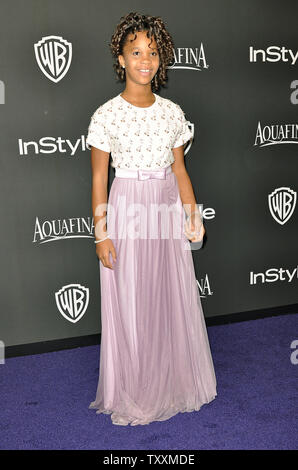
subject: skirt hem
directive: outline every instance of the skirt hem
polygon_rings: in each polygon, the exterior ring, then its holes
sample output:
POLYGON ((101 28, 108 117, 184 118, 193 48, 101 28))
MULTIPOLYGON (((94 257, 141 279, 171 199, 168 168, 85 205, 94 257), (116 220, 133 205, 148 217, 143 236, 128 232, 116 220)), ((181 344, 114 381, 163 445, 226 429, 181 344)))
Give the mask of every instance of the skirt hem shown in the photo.
POLYGON ((96 414, 110 414, 111 418, 112 424, 125 426, 129 425, 133 426, 138 425, 145 425, 155 421, 164 421, 169 419, 179 413, 191 412, 200 410, 202 406, 211 402, 217 397, 217 392, 204 402, 199 405, 184 409, 180 408, 173 408, 173 410, 168 412, 166 416, 157 418, 159 417, 157 415, 149 417, 146 420, 132 417, 122 416, 114 410, 105 408, 101 408, 93 402, 89 405, 88 409, 97 409, 96 414))

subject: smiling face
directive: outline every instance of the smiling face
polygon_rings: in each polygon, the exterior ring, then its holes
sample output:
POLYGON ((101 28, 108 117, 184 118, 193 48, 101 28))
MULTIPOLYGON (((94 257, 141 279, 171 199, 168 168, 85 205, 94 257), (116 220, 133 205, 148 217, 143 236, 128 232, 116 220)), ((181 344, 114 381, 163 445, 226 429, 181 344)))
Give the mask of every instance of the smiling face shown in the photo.
POLYGON ((139 32, 136 32, 136 39, 132 41, 130 40, 134 39, 135 34, 129 34, 126 39, 123 49, 123 55, 119 55, 118 59, 121 66, 125 66, 126 76, 126 80, 130 80, 134 83, 144 85, 150 83, 157 71, 159 66, 159 55, 156 42, 154 37, 148 39, 146 31, 139 32))

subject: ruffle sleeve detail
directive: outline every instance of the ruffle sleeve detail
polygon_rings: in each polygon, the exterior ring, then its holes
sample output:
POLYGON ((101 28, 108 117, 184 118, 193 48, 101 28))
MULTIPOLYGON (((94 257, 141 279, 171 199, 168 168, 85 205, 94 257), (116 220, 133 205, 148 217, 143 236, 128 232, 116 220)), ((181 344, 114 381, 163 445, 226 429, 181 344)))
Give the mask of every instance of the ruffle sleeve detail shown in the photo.
POLYGON ((106 130, 101 113, 97 111, 92 115, 88 129, 88 133, 86 141, 87 146, 90 150, 90 146, 93 146, 99 149, 110 153, 111 149, 110 146, 109 137, 106 130))
POLYGON ((189 122, 191 121, 186 120, 184 112, 178 104, 176 104, 178 112, 177 123, 177 130, 176 139, 173 148, 176 148, 184 144, 190 140, 192 140, 194 136, 194 132, 193 125, 189 122), (189 127, 190 125, 191 129, 189 127))

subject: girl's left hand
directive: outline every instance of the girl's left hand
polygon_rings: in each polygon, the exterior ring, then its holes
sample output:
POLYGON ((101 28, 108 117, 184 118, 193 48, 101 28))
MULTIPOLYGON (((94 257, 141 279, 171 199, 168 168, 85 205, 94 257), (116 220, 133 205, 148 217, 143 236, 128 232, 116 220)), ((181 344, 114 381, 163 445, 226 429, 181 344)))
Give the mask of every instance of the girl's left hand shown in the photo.
POLYGON ((188 239, 193 242, 199 242, 202 240, 205 233, 205 229, 202 220, 201 216, 199 213, 193 212, 190 217, 187 217, 184 227, 185 228, 185 232, 184 232, 188 239))

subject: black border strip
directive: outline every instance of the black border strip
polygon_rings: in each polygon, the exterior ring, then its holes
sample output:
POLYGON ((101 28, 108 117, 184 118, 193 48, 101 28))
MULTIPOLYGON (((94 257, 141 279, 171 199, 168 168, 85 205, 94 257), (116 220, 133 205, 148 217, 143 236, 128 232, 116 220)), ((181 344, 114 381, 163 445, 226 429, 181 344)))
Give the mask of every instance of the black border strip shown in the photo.
MULTIPOLYGON (((97 334, 59 339, 18 345, 6 346, 5 349, 5 358, 39 354, 80 347, 83 347, 100 344, 101 338, 101 333, 97 334)), ((293 305, 275 307, 238 313, 236 314, 217 315, 210 317, 205 317, 206 326, 224 325, 225 324, 259 319, 269 317, 292 314, 298 314, 298 304, 291 304, 293 305)))

